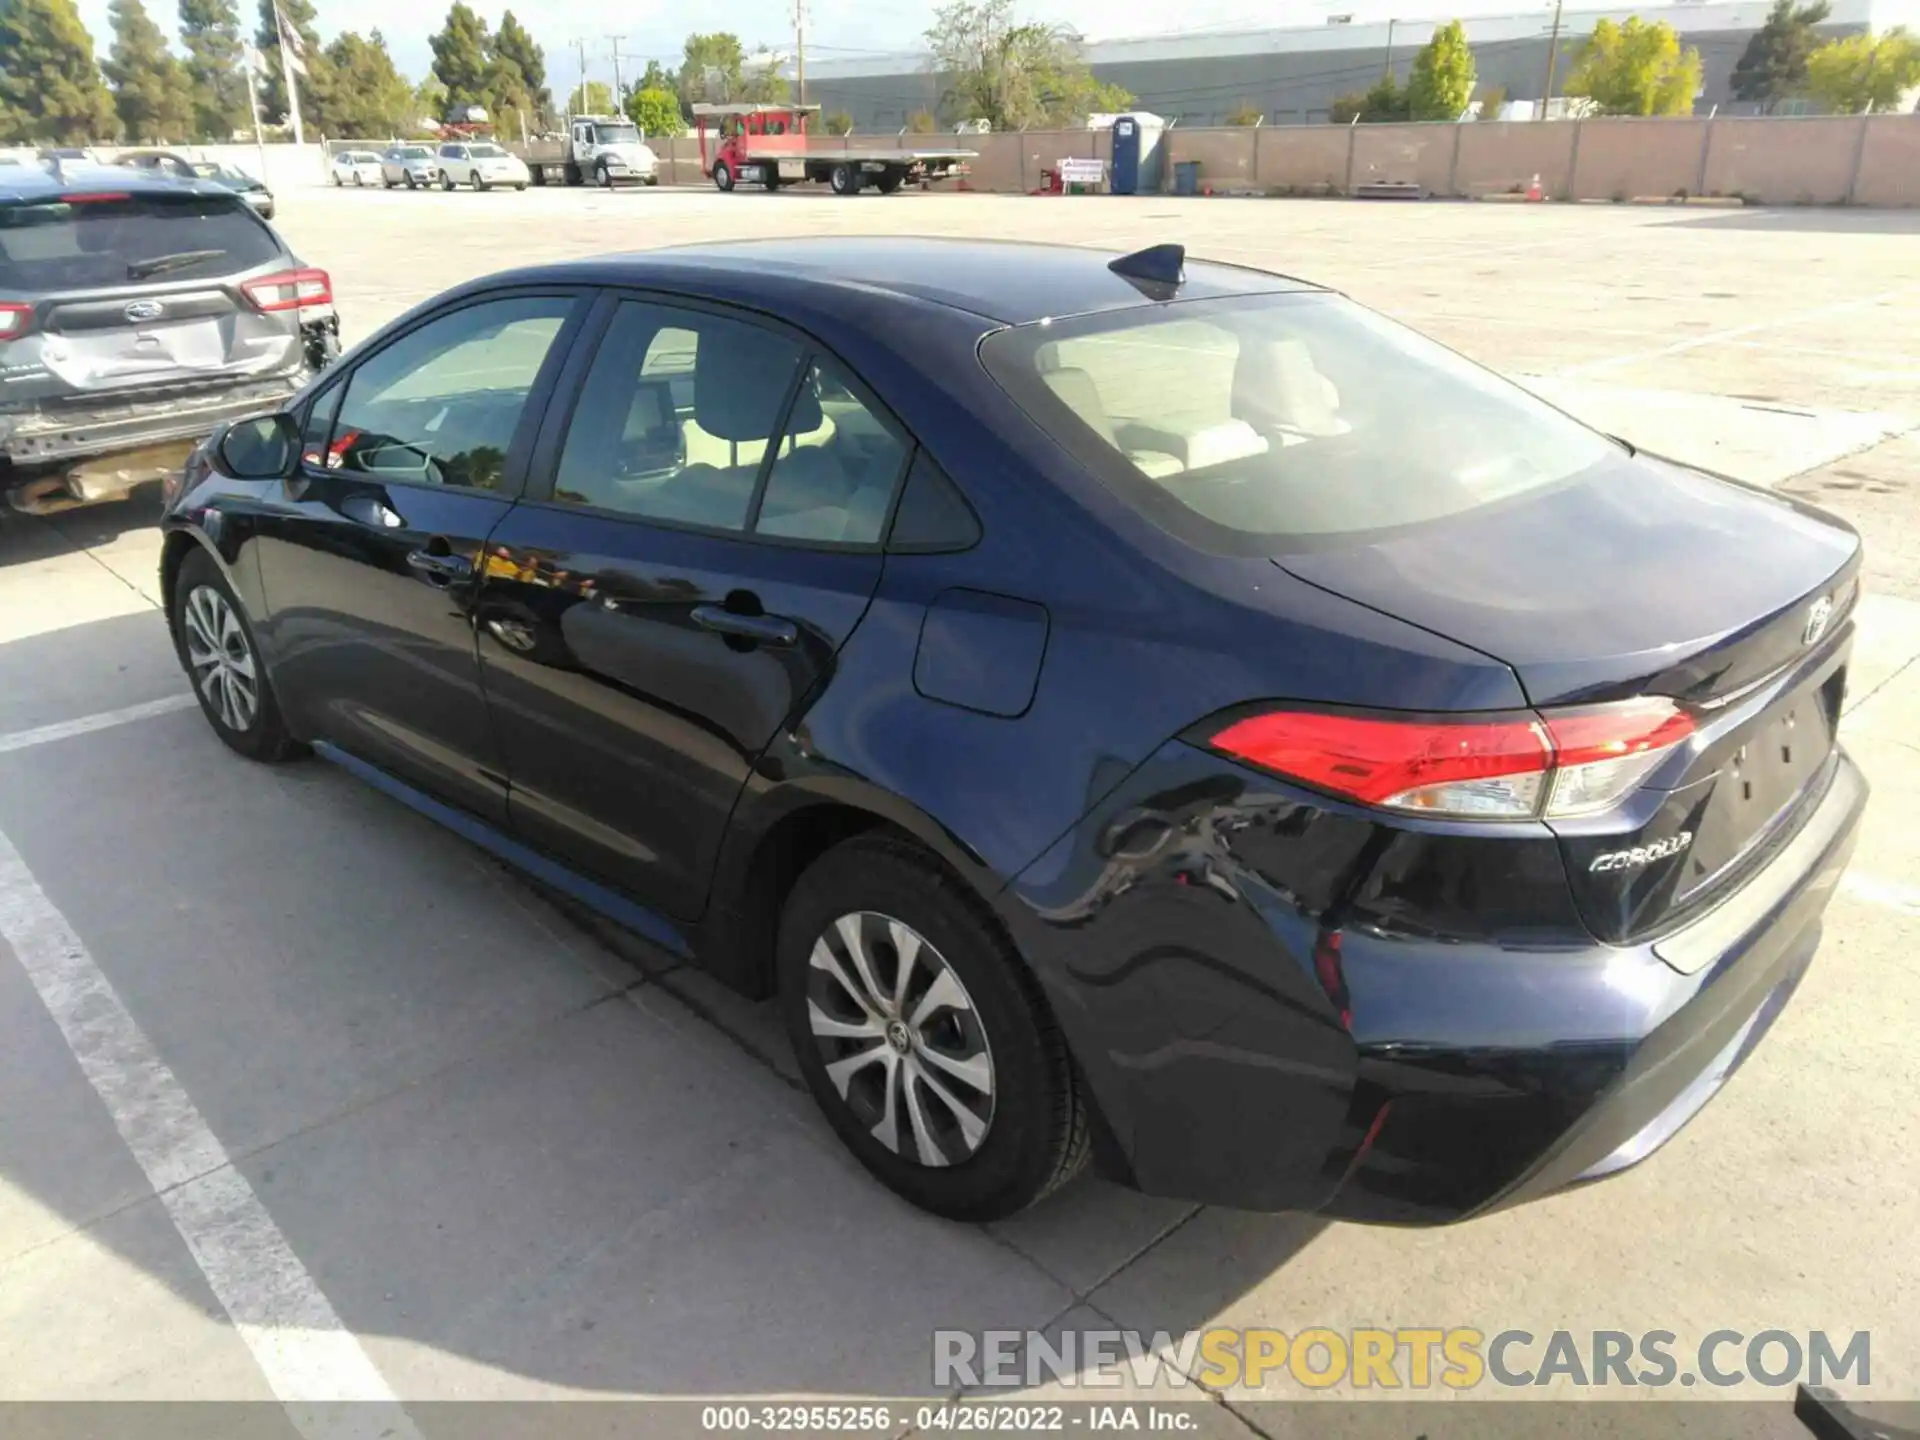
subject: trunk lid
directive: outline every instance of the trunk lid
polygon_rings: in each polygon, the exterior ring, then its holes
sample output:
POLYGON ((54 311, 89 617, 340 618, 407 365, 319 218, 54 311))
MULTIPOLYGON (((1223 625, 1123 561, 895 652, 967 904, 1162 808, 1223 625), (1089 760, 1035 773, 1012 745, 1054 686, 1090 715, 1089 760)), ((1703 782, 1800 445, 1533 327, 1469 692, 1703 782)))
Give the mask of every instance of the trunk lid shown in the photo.
POLYGON ((289 314, 263 314, 246 301, 240 282, 289 263, 278 242, 238 195, 191 190, 114 192, 108 182, 90 181, 87 192, 0 205, 0 295, 33 305, 32 327, 0 349, 6 408, 108 397, 116 391, 225 383, 269 376, 298 366, 303 355, 298 321, 289 314))
POLYGON ((1277 557, 1276 563, 1303 580, 1472 647, 1513 667, 1531 703, 1542 709, 1647 695, 1673 696, 1693 714, 1697 732, 1614 812, 1555 823, 1577 899, 1595 934, 1612 941, 1637 940, 1673 927, 1716 902, 1785 842, 1830 777, 1858 589, 1859 539, 1844 523, 1802 504, 1652 459, 1622 455, 1559 485, 1389 534, 1357 535, 1277 557))

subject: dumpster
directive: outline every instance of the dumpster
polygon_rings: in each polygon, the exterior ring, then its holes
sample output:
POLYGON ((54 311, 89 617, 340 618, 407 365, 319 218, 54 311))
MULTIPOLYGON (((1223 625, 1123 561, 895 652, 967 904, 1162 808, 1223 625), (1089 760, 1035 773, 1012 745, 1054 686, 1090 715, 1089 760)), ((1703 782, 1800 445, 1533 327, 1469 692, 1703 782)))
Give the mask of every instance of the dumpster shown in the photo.
POLYGON ((1174 194, 1180 196, 1194 196, 1199 193, 1200 161, 1181 161, 1174 163, 1174 194))

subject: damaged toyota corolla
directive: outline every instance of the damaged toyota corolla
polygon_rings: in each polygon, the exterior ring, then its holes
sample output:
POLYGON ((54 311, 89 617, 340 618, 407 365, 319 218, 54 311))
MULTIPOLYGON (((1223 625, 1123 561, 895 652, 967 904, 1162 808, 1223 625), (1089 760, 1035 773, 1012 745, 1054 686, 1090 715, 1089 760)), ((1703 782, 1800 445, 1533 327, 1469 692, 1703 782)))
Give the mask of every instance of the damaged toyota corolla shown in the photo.
POLYGON ((327 272, 303 266, 239 194, 218 184, 84 165, 49 171, 18 166, 0 182, 0 491, 16 509, 40 513, 123 496, 136 486, 175 473, 198 440, 221 421, 278 407, 338 353, 338 326, 327 272))

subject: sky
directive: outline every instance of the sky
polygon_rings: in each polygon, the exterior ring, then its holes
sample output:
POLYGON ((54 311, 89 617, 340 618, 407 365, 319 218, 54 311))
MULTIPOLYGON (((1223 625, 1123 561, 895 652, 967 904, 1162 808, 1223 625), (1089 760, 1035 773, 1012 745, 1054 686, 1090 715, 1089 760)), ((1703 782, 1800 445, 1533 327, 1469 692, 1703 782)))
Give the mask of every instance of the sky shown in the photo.
MULTIPOLYGON (((783 50, 792 46, 792 0, 738 0, 719 11, 709 3, 677 0, 632 7, 600 0, 521 0, 514 12, 545 50, 550 88, 561 94, 579 79, 577 40, 586 39, 589 78, 612 80, 611 34, 621 34, 622 77, 630 76, 651 57, 677 63, 687 34, 721 27, 735 32, 749 48, 765 43, 783 50)), ((1177 24, 1167 23, 1168 7, 1099 0, 1034 0, 1022 8, 1028 17, 1072 25, 1091 39, 1319 22, 1329 13, 1352 13, 1357 20, 1387 9, 1341 0, 1299 0, 1292 4, 1257 7, 1248 0, 1182 0, 1177 24)), ((933 0, 878 5, 871 0, 808 0, 807 55, 821 61, 916 49, 935 9, 933 0)), ((427 37, 445 21, 438 0, 427 0, 410 11, 421 19, 400 24, 389 0, 314 0, 319 31, 324 40, 343 30, 382 28, 399 69, 417 81, 432 63, 427 37)), ((106 0, 79 0, 82 16, 102 53, 110 40, 106 0)), ((1394 0, 1390 12, 1401 19, 1460 10, 1460 1, 1394 0)), ((145 0, 156 21, 172 32, 171 0, 145 0)), ((507 0, 469 0, 494 27, 507 0)), ((239 0, 244 26, 252 28, 258 0, 239 0)), ((1482 0, 1474 9, 1522 9, 1528 0, 1508 5, 1482 0)))

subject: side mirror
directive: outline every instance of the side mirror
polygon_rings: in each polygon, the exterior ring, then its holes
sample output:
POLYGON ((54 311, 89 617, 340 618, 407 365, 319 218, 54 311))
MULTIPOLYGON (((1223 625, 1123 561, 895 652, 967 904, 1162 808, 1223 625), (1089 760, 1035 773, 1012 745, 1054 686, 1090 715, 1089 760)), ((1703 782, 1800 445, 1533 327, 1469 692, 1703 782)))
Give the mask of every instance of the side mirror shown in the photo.
POLYGON ((217 450, 221 470, 232 478, 246 480, 286 479, 295 473, 300 436, 299 428, 291 414, 279 413, 240 420, 231 424, 220 439, 217 450))

